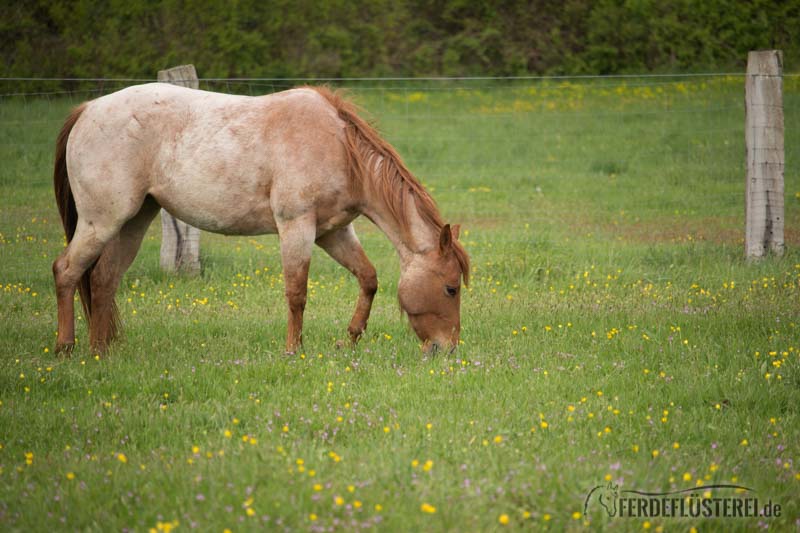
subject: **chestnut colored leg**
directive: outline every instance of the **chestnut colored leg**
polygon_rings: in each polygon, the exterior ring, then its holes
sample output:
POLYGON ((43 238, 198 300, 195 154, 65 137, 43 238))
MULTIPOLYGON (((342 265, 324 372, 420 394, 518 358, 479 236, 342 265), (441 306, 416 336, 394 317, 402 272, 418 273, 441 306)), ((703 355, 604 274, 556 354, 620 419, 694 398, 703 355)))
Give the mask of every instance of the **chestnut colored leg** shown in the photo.
POLYGON ((99 354, 105 352, 118 330, 116 308, 114 301, 115 295, 122 277, 136 257, 144 236, 152 220, 158 212, 159 207, 153 200, 147 200, 136 216, 124 224, 118 236, 110 241, 104 249, 91 275, 92 303, 92 318, 90 326, 90 347, 99 354))
POLYGON ((317 239, 316 243, 334 259, 348 270, 357 278, 360 290, 354 314, 347 329, 352 342, 356 343, 366 328, 373 300, 378 287, 377 275, 374 267, 367 257, 356 235, 352 224, 329 233, 317 239))
POLYGON ((312 247, 315 239, 316 227, 314 218, 310 216, 280 222, 278 228, 280 240, 286 300, 288 305, 288 325, 286 345, 286 353, 295 353, 301 345, 302 341, 303 313, 306 305, 308 276, 312 247))
POLYGON ((98 258, 106 245, 116 232, 118 228, 102 228, 84 224, 79 220, 72 240, 67 247, 53 264, 53 271, 56 289, 58 312, 58 334, 55 349, 56 353, 71 353, 75 340, 74 309, 74 296, 79 282, 84 273, 98 258))

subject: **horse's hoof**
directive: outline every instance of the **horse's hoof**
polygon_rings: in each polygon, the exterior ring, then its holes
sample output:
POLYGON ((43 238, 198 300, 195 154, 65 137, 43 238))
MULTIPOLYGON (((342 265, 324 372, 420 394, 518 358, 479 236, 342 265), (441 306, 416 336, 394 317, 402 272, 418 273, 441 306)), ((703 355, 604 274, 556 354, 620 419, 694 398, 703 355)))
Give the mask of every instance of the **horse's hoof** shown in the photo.
POLYGON ((364 330, 363 329, 359 330, 349 329, 348 331, 349 335, 352 345, 356 345, 362 336, 364 332, 364 330))
POLYGON ((56 345, 55 350, 55 355, 62 355, 66 357, 70 357, 74 348, 75 344, 73 343, 62 343, 56 345))

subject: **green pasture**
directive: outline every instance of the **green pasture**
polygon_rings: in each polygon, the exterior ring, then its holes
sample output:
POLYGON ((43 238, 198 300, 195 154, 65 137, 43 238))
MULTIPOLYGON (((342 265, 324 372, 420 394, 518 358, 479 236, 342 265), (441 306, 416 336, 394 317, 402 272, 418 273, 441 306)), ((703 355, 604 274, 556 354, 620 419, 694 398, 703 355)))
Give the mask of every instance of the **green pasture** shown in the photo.
MULTIPOLYGON (((785 78, 786 136, 786 255, 754 263, 744 262, 744 125, 743 77, 444 82, 360 83, 350 89, 436 199, 447 221, 462 224, 461 238, 472 258, 471 284, 462 297, 462 344, 454 354, 424 357, 395 300, 399 266, 389 241, 365 220, 356 223, 362 242, 379 273, 380 286, 367 333, 354 349, 345 340, 358 289, 354 278, 317 249, 313 256, 302 354, 283 354, 286 314, 277 237, 202 236, 203 274, 193 278, 163 274, 158 267, 160 225, 155 223, 117 295, 125 335, 105 358, 88 351, 85 323, 78 320, 78 346, 70 359, 55 357, 55 301, 50 266, 64 245, 51 185, 53 141, 64 116, 79 94, 0 97, 0 529, 8 531, 286 530, 483 531, 514 529, 653 531, 789 530, 800 520, 800 94, 797 76, 785 78), (584 517, 584 500, 592 488, 610 481, 623 490, 667 492, 714 484, 736 484, 783 507, 778 518, 611 518, 593 498, 584 517)), ((211 89, 258 93, 271 89, 261 85, 211 84, 211 89)), ((699 490, 698 498, 748 495, 727 489, 699 490)))

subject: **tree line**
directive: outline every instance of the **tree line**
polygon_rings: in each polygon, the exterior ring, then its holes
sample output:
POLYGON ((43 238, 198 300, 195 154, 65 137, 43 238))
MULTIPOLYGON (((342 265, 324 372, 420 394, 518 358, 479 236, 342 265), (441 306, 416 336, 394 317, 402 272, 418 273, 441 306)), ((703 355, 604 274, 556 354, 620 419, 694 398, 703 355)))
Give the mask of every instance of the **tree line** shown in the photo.
POLYGON ((316 77, 606 74, 743 70, 749 49, 783 48, 788 70, 797 56, 800 31, 800 2, 775 0, 506 0, 104 0, 8 0, 0 18, 0 49, 3 77, 153 77, 157 70, 183 63, 194 63, 201 77, 316 77))

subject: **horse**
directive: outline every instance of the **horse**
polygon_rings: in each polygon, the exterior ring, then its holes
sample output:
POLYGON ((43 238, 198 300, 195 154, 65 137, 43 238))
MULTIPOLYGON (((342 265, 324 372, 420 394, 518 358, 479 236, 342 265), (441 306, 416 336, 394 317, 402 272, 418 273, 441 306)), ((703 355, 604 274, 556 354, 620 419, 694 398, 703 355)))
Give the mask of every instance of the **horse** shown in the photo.
POLYGON ((376 272, 363 249, 351 223, 362 214, 386 234, 398 253, 401 269, 398 291, 399 304, 427 354, 440 348, 454 349, 459 342, 461 287, 469 282, 469 256, 458 239, 459 225, 445 224, 431 196, 405 165, 400 156, 342 93, 325 87, 300 87, 264 96, 229 95, 159 83, 132 86, 84 103, 71 110, 56 140, 54 183, 56 200, 68 244, 52 265, 56 290, 58 325, 55 353, 70 354, 75 344, 74 297, 77 288, 89 327, 90 349, 103 354, 119 331, 119 319, 114 299, 120 280, 136 256, 147 229, 160 208, 202 230, 231 235, 278 234, 288 310, 286 352, 295 353, 301 345, 311 250, 315 243, 357 278, 360 292, 347 333, 354 344, 364 333, 378 285, 376 272))

